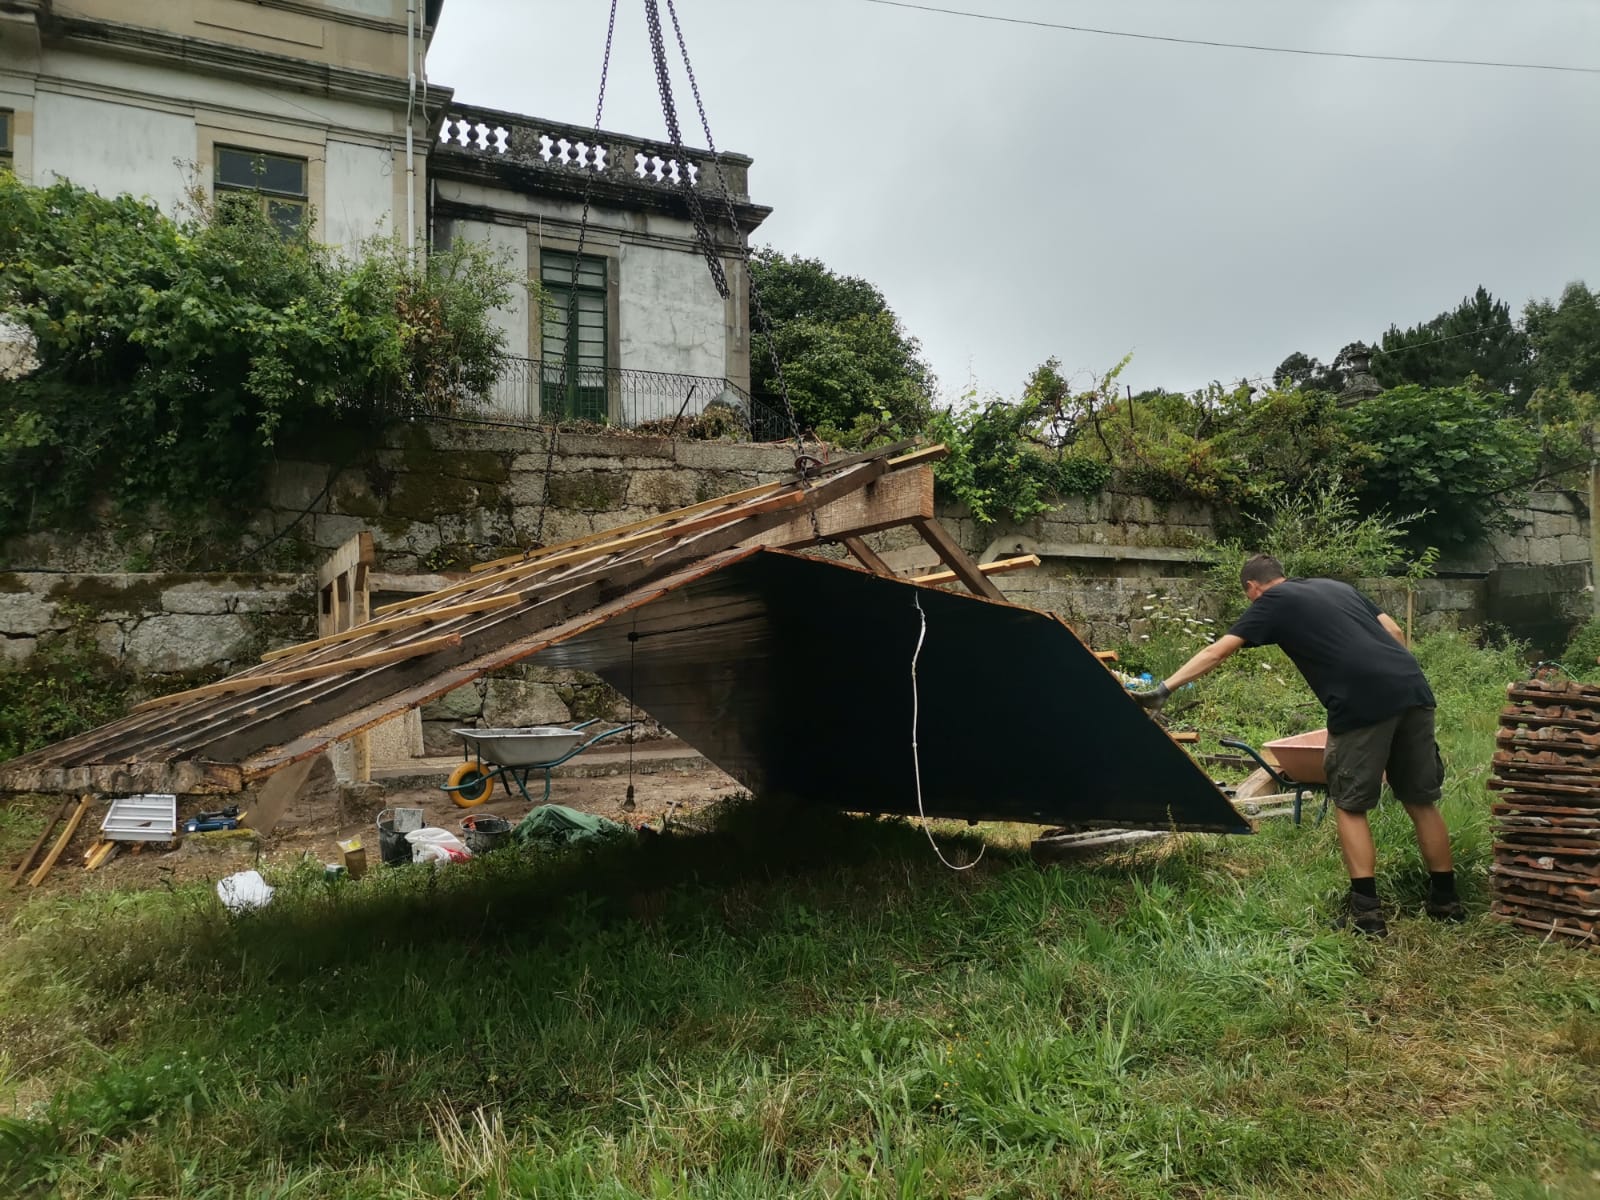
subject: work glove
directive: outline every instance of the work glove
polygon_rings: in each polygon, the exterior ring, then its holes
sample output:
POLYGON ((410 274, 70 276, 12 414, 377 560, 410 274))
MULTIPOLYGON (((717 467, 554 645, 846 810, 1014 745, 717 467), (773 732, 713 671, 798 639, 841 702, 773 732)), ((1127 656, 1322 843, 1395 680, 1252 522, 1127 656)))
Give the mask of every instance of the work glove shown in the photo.
POLYGON ((1162 709, 1171 695, 1170 690, 1163 681, 1153 689, 1145 692, 1133 693, 1133 697, 1138 704, 1153 715, 1162 709))

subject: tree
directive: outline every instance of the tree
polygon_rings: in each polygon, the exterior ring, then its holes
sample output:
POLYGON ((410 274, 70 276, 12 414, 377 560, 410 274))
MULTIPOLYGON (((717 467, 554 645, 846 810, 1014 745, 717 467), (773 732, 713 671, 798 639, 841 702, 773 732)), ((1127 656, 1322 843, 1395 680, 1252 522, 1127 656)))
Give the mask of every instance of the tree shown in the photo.
POLYGON ((288 438, 324 437, 339 427, 362 429, 399 417, 446 410, 492 382, 502 341, 490 313, 507 295, 506 274, 470 245, 417 265, 396 242, 375 244, 358 260, 346 261, 301 236, 284 237, 260 209, 246 205, 175 220, 131 196, 107 199, 66 182, 35 189, 0 170, 0 317, 30 334, 37 364, 24 378, 0 380, 0 530, 81 513, 89 499, 102 495, 126 504, 160 500, 176 510, 206 512, 247 500, 277 444, 288 438))
POLYGON ((1368 451, 1357 491, 1364 512, 1381 513, 1408 525, 1408 541, 1411 545, 1448 547, 1474 544, 1495 527, 1505 503, 1533 481, 1538 465, 1539 442, 1526 420, 1502 415, 1492 398, 1469 386, 1430 390, 1407 384, 1342 411, 1353 441, 1368 451))
POLYGON ((1481 286, 1455 309, 1441 314, 1431 320, 1403 331, 1392 324, 1373 357, 1371 370, 1385 388, 1413 385, 1425 388, 1452 388, 1476 376, 1488 390, 1525 404, 1531 390, 1530 368, 1532 348, 1527 334, 1515 323, 1509 307, 1481 286))
POLYGON ((828 437, 863 441, 895 431, 919 431, 930 414, 935 381, 915 339, 908 336, 878 289, 863 279, 835 273, 818 260, 783 255, 768 247, 752 256, 752 271, 771 333, 757 331, 751 342, 752 391, 770 405, 780 390, 770 362, 775 349, 799 424, 828 437))
POLYGON ((1274 372, 1273 381, 1276 387, 1337 394, 1344 390, 1353 366, 1354 355, 1367 353, 1367 347, 1362 342, 1353 342, 1342 348, 1331 364, 1326 366, 1317 359, 1298 351, 1286 357, 1274 372))
POLYGON ((1555 389, 1564 382, 1574 391, 1600 395, 1600 295, 1592 291, 1581 280, 1567 285, 1556 304, 1546 300, 1529 301, 1524 310, 1526 331, 1533 351, 1533 380, 1541 388, 1555 389))

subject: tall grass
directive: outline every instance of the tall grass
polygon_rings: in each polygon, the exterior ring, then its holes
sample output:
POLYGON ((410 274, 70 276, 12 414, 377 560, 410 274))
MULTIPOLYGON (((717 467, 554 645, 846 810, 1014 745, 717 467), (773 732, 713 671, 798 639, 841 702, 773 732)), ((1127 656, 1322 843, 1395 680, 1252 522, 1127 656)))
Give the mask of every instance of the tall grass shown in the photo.
MULTIPOLYGON (((725 813, 714 834, 616 846, 557 858, 492 857, 442 871, 403 870, 331 887, 312 869, 286 875, 270 909, 229 920, 204 889, 34 899, 12 917, 0 963, 0 1194, 81 1196, 1026 1197, 1591 1195, 1600 1159, 1600 959, 1512 934, 1480 915, 1463 927, 1437 927, 1417 915, 1422 877, 1403 814, 1379 811, 1383 883, 1402 908, 1388 943, 1364 944, 1325 927, 1340 875, 1331 825, 1267 825, 1253 838, 1195 836, 1062 869, 1038 870, 1000 829, 975 870, 946 872, 908 823, 744 806, 725 813)), ((1452 777, 1445 803, 1473 912, 1484 911, 1487 851, 1483 770, 1510 658, 1444 635, 1419 647, 1440 697, 1452 777)))

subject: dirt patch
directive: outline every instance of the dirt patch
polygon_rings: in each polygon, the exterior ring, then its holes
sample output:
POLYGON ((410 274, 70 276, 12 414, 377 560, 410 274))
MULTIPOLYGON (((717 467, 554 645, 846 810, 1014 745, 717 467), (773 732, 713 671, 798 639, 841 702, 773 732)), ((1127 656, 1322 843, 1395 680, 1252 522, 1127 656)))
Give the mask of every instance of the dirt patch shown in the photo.
MULTIPOLYGON (((358 836, 368 848, 369 870, 379 862, 375 823, 376 814, 387 806, 422 807, 426 822, 459 833, 461 818, 472 814, 497 815, 516 823, 531 810, 521 797, 510 798, 498 785, 491 799, 470 809, 458 808, 437 788, 378 794, 352 802, 337 791, 319 789, 291 800, 272 832, 259 838, 209 839, 191 846, 151 844, 125 848, 95 873, 83 870, 83 854, 97 839, 98 816, 82 830, 38 891, 25 887, 4 897, 18 903, 29 894, 94 890, 138 890, 217 880, 244 869, 291 865, 305 856, 326 864, 342 861, 337 842, 358 836)), ((635 809, 623 810, 628 783, 626 775, 557 779, 552 786, 551 801, 633 826, 649 823, 657 826, 675 801, 674 817, 686 817, 739 792, 739 784, 713 768, 659 772, 635 777, 635 809)))

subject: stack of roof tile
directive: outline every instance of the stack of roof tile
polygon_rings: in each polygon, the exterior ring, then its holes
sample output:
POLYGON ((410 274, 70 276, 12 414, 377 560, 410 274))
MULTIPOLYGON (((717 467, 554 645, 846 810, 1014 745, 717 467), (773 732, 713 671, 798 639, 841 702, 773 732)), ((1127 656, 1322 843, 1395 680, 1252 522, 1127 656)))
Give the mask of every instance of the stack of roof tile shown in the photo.
POLYGON ((1493 808, 1493 913, 1517 926, 1600 949, 1600 686, 1534 679, 1509 685, 1507 706, 1502 710, 1490 787, 1499 793, 1493 808))

